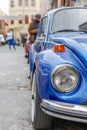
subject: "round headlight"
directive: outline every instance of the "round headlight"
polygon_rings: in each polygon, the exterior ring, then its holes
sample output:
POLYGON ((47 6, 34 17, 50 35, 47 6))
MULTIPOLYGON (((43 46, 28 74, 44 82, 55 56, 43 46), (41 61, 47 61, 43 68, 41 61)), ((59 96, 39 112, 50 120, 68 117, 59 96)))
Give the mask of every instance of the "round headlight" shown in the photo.
POLYGON ((61 92, 69 92, 75 89, 78 83, 78 80, 79 78, 77 70, 72 66, 70 65, 62 65, 58 66, 53 70, 51 78, 52 83, 55 89, 56 89, 61 92))

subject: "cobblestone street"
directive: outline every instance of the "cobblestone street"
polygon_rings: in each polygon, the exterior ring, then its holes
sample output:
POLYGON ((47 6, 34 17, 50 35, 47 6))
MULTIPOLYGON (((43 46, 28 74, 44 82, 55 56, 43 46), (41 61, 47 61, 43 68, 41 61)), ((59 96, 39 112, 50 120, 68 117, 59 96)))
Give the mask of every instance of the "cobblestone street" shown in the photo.
MULTIPOLYGON (((25 56, 24 48, 20 46, 21 47, 17 46, 15 51, 13 48, 10 50, 9 51, 8 46, 2 46, 4 47, 0 47, 0 130, 33 130, 31 123, 30 115, 31 99, 31 91, 29 87, 28 71, 28 67, 27 60, 24 56, 25 56)), ((69 122, 64 121, 60 122, 56 119, 56 120, 52 122, 55 122, 50 130, 86 130, 87 128, 87 126, 84 124, 75 123, 69 122), (61 125, 58 125, 58 121, 59 123, 61 125)))
POLYGON ((8 46, 3 46, 5 47, 0 47, 0 130, 32 130, 32 128, 30 118, 30 108, 31 104, 30 100, 31 96, 31 90, 29 90, 29 86, 28 71, 28 67, 27 62, 24 56, 24 48, 22 47, 17 47, 17 49, 15 50, 11 49, 11 52, 8 48, 8 46))

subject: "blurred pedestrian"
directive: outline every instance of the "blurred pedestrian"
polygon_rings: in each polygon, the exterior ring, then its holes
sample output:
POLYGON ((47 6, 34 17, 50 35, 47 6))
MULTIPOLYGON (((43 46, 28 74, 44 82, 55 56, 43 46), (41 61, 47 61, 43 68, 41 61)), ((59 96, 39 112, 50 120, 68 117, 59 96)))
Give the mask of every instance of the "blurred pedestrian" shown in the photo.
MULTIPOLYGON (((37 36, 40 23, 41 17, 41 15, 40 14, 36 14, 33 18, 32 16, 31 23, 30 23, 28 28, 29 36, 29 43, 30 45, 33 44, 37 36)), ((28 53, 28 59, 27 63, 29 63, 29 50, 28 53)))
POLYGON ((20 42, 19 38, 17 38, 16 43, 19 47, 20 44, 20 42))
POLYGON ((13 38, 8 40, 9 49, 11 50, 11 46, 13 46, 14 50, 16 50, 15 45, 15 40, 13 38))
POLYGON ((35 17, 35 19, 34 17, 29 25, 28 31, 30 35, 29 40, 31 44, 34 42, 37 36, 39 26, 40 22, 41 16, 40 14, 36 14, 35 17))
POLYGON ((22 39, 23 47, 24 47, 27 39, 27 35, 25 35, 22 39))
POLYGON ((15 46, 15 40, 13 39, 13 35, 11 30, 8 30, 6 38, 6 40, 8 44, 10 51, 11 49, 11 44, 13 46, 14 50, 16 49, 15 46))

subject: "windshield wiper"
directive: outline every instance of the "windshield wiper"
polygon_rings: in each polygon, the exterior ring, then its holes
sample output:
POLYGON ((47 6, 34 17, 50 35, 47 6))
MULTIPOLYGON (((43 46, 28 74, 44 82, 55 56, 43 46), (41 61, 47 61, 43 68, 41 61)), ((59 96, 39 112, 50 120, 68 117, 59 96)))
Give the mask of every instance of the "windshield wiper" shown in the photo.
POLYGON ((79 30, 85 32, 87 32, 87 22, 85 22, 79 25, 79 30))
POLYGON ((84 32, 86 32, 87 34, 87 30, 81 29, 79 29, 79 31, 84 32))
POLYGON ((68 29, 65 29, 61 30, 53 32, 53 33, 62 32, 78 32, 79 30, 68 29))

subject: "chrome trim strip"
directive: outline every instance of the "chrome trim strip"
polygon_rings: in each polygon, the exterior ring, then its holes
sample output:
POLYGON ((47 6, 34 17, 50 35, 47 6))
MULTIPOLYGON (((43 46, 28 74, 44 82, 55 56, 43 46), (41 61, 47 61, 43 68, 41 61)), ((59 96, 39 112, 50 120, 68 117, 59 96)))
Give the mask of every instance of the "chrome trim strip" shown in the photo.
POLYGON ((48 100, 42 100, 41 107, 44 112, 52 116, 57 117, 63 119, 74 121, 87 123, 87 106, 73 104, 60 102, 56 101, 48 100))

